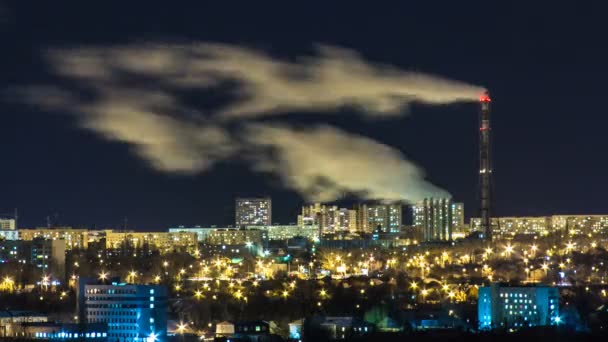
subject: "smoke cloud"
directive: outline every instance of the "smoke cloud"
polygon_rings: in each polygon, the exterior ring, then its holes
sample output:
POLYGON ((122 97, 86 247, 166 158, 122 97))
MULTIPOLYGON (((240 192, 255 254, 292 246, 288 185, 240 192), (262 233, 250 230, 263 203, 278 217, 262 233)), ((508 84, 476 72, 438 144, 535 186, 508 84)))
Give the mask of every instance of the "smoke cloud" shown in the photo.
POLYGON ((257 169, 279 175, 286 186, 297 191, 310 201, 327 202, 339 198, 345 193, 357 194, 361 197, 375 200, 416 201, 431 196, 449 196, 447 193, 424 180, 424 173, 415 165, 407 160, 398 150, 364 137, 353 135, 329 126, 321 126, 304 130, 297 130, 289 127, 253 124, 248 127, 247 140, 251 145, 268 147, 269 151, 258 149, 259 154, 254 164, 257 169))
POLYGON ((352 51, 331 47, 321 47, 317 56, 301 58, 293 62, 282 61, 255 50, 226 45, 201 43, 186 45, 132 45, 116 47, 66 49, 49 51, 47 56, 51 70, 68 86, 32 87, 21 93, 28 102, 52 110, 60 109, 74 114, 81 127, 95 132, 107 139, 129 144, 135 153, 156 169, 165 172, 194 173, 206 170, 222 159, 240 159, 246 161, 253 169, 278 175, 286 186, 297 191, 310 201, 333 201, 346 192, 370 199, 414 201, 430 196, 447 196, 445 192, 426 181, 422 171, 395 149, 369 139, 323 125, 306 129, 296 129, 283 125, 272 125, 254 122, 257 117, 282 114, 291 111, 331 111, 342 106, 358 106, 363 114, 373 117, 400 115, 409 102, 444 104, 460 101, 475 100, 483 88, 424 74, 404 72, 393 67, 372 65, 352 51), (184 99, 184 93, 219 91, 227 83, 234 85, 232 101, 209 113, 202 113, 184 99))

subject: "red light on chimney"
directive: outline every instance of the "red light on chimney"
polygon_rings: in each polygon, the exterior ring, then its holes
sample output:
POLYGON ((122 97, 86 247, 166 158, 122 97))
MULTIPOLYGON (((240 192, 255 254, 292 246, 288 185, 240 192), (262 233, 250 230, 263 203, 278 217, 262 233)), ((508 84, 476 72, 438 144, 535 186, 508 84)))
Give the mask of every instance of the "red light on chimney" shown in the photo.
POLYGON ((488 94, 486 93, 485 93, 481 95, 479 100, 481 101, 479 102, 491 102, 491 100, 488 94))

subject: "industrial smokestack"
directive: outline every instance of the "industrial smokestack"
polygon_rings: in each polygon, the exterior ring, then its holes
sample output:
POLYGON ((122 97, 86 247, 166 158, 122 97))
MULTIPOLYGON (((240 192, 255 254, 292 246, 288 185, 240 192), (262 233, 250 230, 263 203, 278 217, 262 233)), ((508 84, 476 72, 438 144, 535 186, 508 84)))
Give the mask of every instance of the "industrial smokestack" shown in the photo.
POLYGON ((480 141, 479 145, 480 159, 479 181, 480 191, 480 207, 481 229, 484 238, 491 241, 492 237, 491 217, 492 189, 492 174, 491 151, 491 137, 490 114, 490 105, 491 99, 487 91, 480 96, 480 141))

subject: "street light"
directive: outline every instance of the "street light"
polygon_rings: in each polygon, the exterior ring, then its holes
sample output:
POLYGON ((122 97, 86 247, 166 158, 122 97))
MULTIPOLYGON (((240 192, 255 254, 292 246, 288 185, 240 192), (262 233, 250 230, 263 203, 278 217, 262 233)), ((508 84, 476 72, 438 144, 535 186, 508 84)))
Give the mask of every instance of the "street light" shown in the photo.
POLYGON ((424 301, 426 297, 429 293, 429 290, 425 289, 424 288, 421 292, 421 294, 423 298, 424 301))
POLYGON ((133 270, 129 272, 128 276, 131 281, 131 283, 134 283, 135 282, 135 278, 137 274, 135 274, 137 273, 133 270))
POLYGON ((508 256, 510 256, 512 252, 513 254, 514 249, 513 246, 509 245, 505 246, 505 251, 508 256))
POLYGON ((153 342, 158 341, 158 334, 156 334, 153 332, 151 332, 147 338, 147 342, 153 342))

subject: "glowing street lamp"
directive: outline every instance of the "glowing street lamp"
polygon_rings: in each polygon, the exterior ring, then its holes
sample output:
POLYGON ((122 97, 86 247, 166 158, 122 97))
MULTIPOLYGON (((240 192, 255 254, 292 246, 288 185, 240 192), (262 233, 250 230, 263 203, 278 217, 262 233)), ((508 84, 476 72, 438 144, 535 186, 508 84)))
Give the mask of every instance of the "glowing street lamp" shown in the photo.
POLYGON ((421 290, 421 294, 423 298, 424 301, 426 297, 429 293, 429 290, 428 290, 425 288, 421 290))
POLYGON ((129 278, 131 283, 134 283, 135 281, 135 277, 136 279, 137 273, 133 270, 129 272, 128 277, 129 278))
POLYGON ((182 322, 180 322, 177 327, 178 333, 183 334, 185 331, 187 327, 187 325, 182 322))
POLYGON ((100 275, 99 273, 99 278, 102 282, 103 281, 107 280, 108 276, 108 273, 103 271, 101 271, 100 275))
POLYGON ((569 241, 566 245, 566 252, 568 253, 572 251, 573 250, 575 245, 574 244, 572 241, 569 241))
POLYGON ((508 245, 506 246, 505 247, 505 254, 506 252, 507 256, 509 256, 513 253, 514 249, 513 246, 509 245, 508 245))
POLYGON ((153 332, 151 332, 147 338, 147 342, 153 342, 158 341, 158 334, 157 334, 153 332))
POLYGON ((48 290, 48 288, 50 281, 50 277, 48 275, 44 275, 42 278, 42 284, 45 288, 45 290, 48 290))

